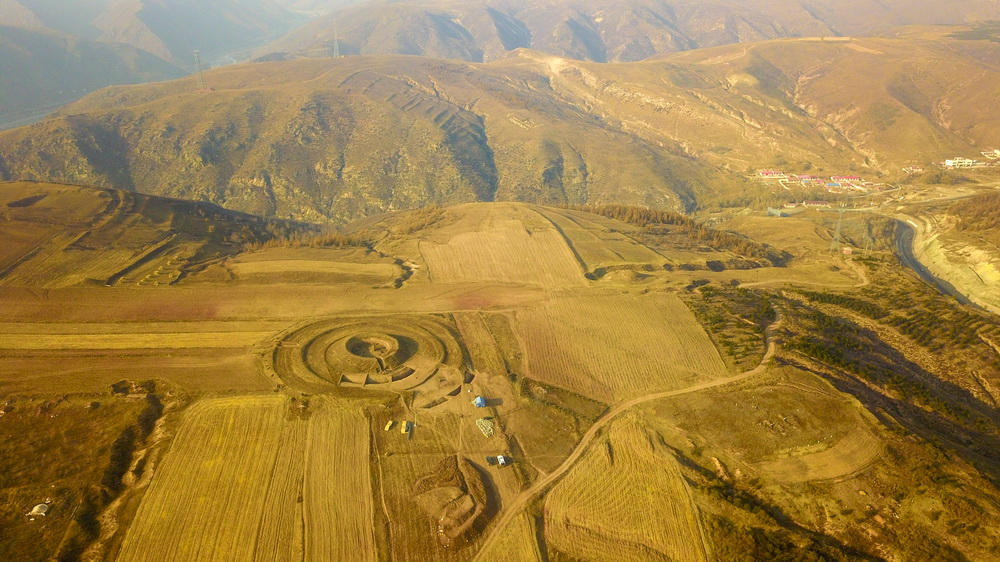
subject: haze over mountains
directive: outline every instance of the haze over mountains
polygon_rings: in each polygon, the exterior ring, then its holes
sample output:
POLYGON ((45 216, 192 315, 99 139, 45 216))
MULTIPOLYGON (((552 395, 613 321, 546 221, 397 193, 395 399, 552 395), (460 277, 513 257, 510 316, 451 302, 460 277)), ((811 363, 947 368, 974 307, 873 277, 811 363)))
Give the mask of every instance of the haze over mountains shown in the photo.
POLYGON ((573 59, 597 61, 635 61, 659 54, 702 47, 783 37, 864 34, 906 24, 964 23, 1000 18, 998 4, 987 0, 937 2, 929 6, 912 0, 839 2, 751 1, 628 0, 610 3, 593 0, 554 0, 533 3, 522 0, 455 1, 275 0, 227 0, 204 2, 193 0, 0 0, 0 36, 4 81, 18 86, 0 86, 0 128, 25 124, 61 104, 104 85, 164 80, 195 69, 193 50, 200 50, 206 65, 228 64, 246 59, 251 53, 269 60, 300 56, 328 56, 338 49, 343 54, 415 54, 480 62, 501 58, 514 49, 528 48, 573 59), (126 45, 160 59, 129 50, 126 45), (8 28, 32 30, 31 35, 8 28), (286 37, 265 45, 287 31, 286 37))
POLYGON ((954 29, 912 30, 905 37, 832 41, 788 39, 686 52, 638 63, 590 64, 527 50, 488 65, 399 56, 312 59, 231 66, 205 74, 212 92, 199 92, 195 78, 158 84, 107 89, 69 106, 44 123, 0 134, 0 177, 57 180, 209 201, 240 211, 310 220, 345 220, 388 210, 470 201, 508 200, 574 204, 618 202, 689 210, 703 203, 747 196, 745 175, 767 165, 827 175, 845 172, 892 177, 902 168, 1000 144, 1000 68, 1000 44, 984 39, 956 39, 954 29))
POLYGON ((711 46, 784 37, 857 35, 887 30, 895 26, 918 24, 958 24, 1000 18, 1000 5, 991 0, 948 0, 930 3, 917 0, 860 0, 827 2, 812 0, 614 0, 489 0, 455 1, 406 0, 393 2, 365 2, 314 20, 257 52, 260 56, 277 53, 325 55, 336 38, 343 53, 378 54, 410 54, 475 61, 493 60, 516 48, 529 48, 569 58, 602 62, 640 60, 654 55, 711 46))
POLYGON ((156 81, 182 76, 185 71, 147 52, 125 44, 91 41, 52 31, 0 26, 0 98, 4 102, 0 106, 0 126, 12 126, 30 121, 92 91, 109 85, 156 81))
POLYGON ((294 14, 277 0, 214 0, 210 2, 195 0, 129 0, 123 1, 101 0, 4 0, 0 5, 0 22, 10 25, 37 29, 44 28, 91 40, 114 43, 124 43, 146 51, 172 63, 193 68, 192 51, 199 48, 208 59, 253 46, 303 21, 305 17, 294 14))
MULTIPOLYGON (((270 0, 227 0, 207 2, 192 0, 0 0, 0 127, 14 125, 53 109, 54 104, 66 103, 98 88, 113 84, 145 82, 175 78, 194 68, 193 50, 201 50, 206 65, 232 53, 257 46, 304 21, 306 17, 270 0)), ((236 62, 233 57, 223 61, 236 62)))

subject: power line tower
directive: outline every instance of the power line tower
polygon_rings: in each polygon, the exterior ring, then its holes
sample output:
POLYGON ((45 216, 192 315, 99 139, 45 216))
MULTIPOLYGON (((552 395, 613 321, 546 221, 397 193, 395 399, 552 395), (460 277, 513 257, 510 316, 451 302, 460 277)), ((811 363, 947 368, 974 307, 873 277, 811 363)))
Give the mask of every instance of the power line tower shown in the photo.
POLYGON ((196 65, 196 71, 198 75, 199 91, 203 91, 207 90, 204 78, 203 71, 200 54, 200 50, 194 50, 194 54, 196 65))
POLYGON ((338 31, 334 28, 333 51, 333 55, 332 53, 333 58, 341 58, 341 55, 339 43, 339 35, 338 31))
POLYGON ((832 252, 838 252, 840 248, 841 235, 842 229, 842 221, 845 210, 842 206, 838 212, 838 218, 836 226, 834 235, 831 241, 830 250, 832 252))

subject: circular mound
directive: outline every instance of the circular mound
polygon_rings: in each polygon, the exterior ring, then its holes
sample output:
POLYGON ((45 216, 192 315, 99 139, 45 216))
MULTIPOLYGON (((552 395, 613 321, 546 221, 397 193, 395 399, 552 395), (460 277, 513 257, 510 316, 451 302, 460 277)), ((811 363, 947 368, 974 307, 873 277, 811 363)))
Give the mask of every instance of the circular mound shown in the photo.
POLYGON ((321 386, 371 387, 398 390, 410 389, 420 385, 443 367, 454 367, 457 371, 463 364, 462 350, 453 331, 439 319, 425 316, 389 316, 361 319, 328 320, 307 326, 292 333, 279 343, 274 355, 274 367, 279 377, 291 385, 317 391, 322 390, 321 386))

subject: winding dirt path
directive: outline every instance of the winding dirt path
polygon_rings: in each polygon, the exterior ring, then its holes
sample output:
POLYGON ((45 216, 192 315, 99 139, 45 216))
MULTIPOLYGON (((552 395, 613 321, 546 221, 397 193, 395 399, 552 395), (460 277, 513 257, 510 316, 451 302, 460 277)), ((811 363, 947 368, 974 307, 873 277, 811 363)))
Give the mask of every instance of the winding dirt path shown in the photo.
POLYGON ((522 492, 506 507, 480 548, 475 560, 482 560, 482 552, 489 552, 493 544, 512 521, 534 498, 566 474, 582 456, 593 441, 607 425, 632 408, 645 403, 701 391, 734 383, 750 378, 764 372, 777 350, 777 344, 774 338, 774 332, 782 323, 782 318, 779 312, 778 318, 765 329, 766 351, 758 365, 752 369, 731 377, 716 379, 681 389, 656 393, 634 398, 615 405, 590 427, 572 452, 558 467, 538 480, 530 487, 522 492))

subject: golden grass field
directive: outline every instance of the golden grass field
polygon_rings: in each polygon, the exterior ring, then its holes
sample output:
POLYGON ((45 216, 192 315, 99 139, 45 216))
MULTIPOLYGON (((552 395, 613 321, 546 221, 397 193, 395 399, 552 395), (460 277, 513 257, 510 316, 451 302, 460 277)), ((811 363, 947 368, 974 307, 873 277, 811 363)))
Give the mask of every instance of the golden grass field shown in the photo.
POLYGON ((723 448, 737 468, 783 482, 801 482, 827 480, 845 477, 865 468, 884 454, 880 438, 869 417, 856 402, 837 393, 826 383, 799 369, 785 367, 772 369, 761 381, 716 394, 709 393, 661 404, 657 408, 661 418, 670 420, 692 440, 713 443, 723 448))
POLYGON ((719 353, 687 307, 673 295, 630 296, 556 297, 540 306, 516 312, 516 323, 524 346, 528 370, 533 378, 609 403, 651 392, 673 389, 727 375, 727 371, 719 353))
POLYGON ((586 268, 591 271, 599 267, 623 264, 645 264, 658 265, 666 262, 665 257, 648 247, 637 242, 626 233, 631 229, 622 229, 620 223, 613 223, 608 219, 583 212, 548 208, 540 211, 569 241, 574 252, 584 263, 586 268))
POLYGON ((344 559, 373 552, 371 495, 367 464, 367 421, 357 412, 339 410, 334 404, 320 404, 306 420, 296 416, 288 399, 280 395, 217 399, 200 402, 187 412, 174 443, 148 489, 122 546, 118 560, 146 560, 151 550, 166 558, 178 560, 286 560, 303 551, 310 559, 344 559))

